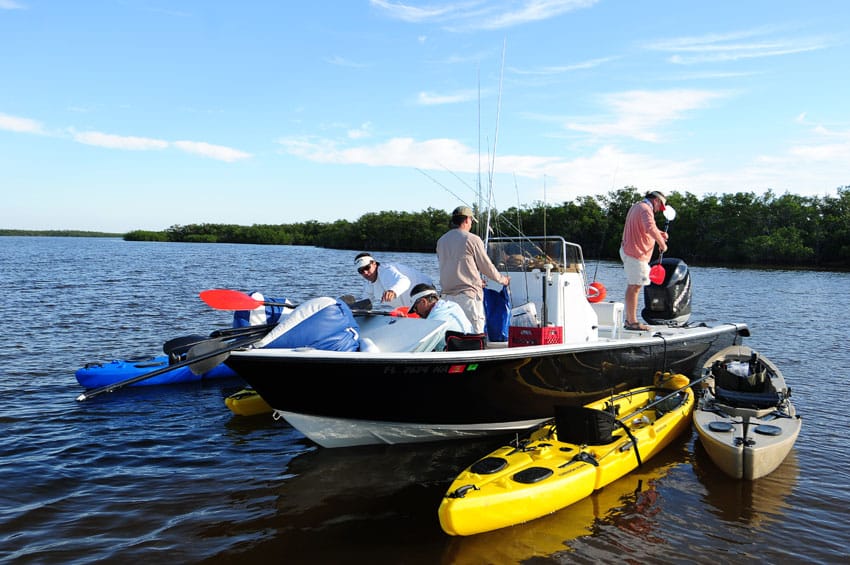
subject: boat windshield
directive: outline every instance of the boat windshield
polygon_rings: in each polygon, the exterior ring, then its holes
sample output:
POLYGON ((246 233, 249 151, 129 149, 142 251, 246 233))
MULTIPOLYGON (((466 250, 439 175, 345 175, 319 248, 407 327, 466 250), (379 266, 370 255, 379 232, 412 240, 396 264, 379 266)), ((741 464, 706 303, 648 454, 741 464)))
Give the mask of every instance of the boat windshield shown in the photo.
POLYGON ((547 237, 533 237, 511 238, 504 237, 492 238, 488 241, 488 254, 491 260, 500 271, 516 271, 520 272, 538 269, 542 271, 546 271, 546 264, 552 264, 551 270, 561 272, 578 269, 584 264, 581 249, 578 245, 566 242, 562 237, 547 237))

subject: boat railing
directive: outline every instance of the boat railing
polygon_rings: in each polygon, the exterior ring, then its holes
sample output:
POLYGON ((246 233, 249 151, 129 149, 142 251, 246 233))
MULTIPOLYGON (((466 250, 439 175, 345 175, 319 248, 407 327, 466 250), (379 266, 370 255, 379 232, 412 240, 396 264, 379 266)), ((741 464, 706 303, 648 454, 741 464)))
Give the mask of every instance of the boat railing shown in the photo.
POLYGON ((528 236, 526 237, 493 237, 488 240, 488 254, 492 262, 500 271, 511 272, 529 272, 535 270, 544 271, 548 268, 555 272, 584 272, 584 261, 581 246, 565 241, 561 236, 528 236))

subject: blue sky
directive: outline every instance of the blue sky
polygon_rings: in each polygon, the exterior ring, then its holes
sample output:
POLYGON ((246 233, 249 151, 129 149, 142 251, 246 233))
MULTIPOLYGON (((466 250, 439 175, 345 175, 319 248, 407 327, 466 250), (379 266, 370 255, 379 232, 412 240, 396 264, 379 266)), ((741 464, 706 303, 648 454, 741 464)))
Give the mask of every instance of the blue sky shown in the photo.
POLYGON ((850 183, 850 48, 850 1, 788 1, 442 0, 239 1, 189 0, 0 0, 0 228, 126 231, 208 222, 241 224, 352 220, 369 211, 443 209, 473 202, 480 174, 500 209, 543 201, 554 204, 629 186, 706 195, 746 191, 825 196, 850 183))

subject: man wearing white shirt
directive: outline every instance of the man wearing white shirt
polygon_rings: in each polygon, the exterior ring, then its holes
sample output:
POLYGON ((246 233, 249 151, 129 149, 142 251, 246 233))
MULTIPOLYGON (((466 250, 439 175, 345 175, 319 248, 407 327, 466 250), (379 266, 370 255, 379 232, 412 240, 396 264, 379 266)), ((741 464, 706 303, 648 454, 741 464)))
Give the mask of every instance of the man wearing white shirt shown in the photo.
MULTIPOLYGON (((445 321, 449 323, 445 330, 468 334, 473 333, 473 327, 462 308, 456 303, 448 300, 440 299, 434 286, 427 284, 419 284, 412 288, 412 304, 409 310, 409 314, 416 314, 422 318, 432 320, 445 321)), ((440 350, 445 349, 445 338, 435 349, 440 350)))
POLYGON ((393 307, 412 305, 411 294, 411 289, 418 284, 426 283, 433 286, 432 280, 421 272, 400 263, 379 263, 368 253, 360 253, 355 258, 354 263, 358 273, 365 279, 361 299, 368 299, 374 303, 380 302, 393 307))

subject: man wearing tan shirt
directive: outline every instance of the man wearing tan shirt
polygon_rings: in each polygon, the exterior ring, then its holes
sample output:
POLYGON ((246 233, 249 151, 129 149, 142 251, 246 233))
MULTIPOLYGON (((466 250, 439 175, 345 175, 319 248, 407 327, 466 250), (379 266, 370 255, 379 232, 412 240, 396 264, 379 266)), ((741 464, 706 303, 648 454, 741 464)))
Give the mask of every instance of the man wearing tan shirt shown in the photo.
POLYGON ((476 221, 472 209, 466 206, 459 206, 452 212, 451 229, 438 239, 436 250, 440 269, 440 281, 442 298, 459 304, 472 324, 474 333, 484 333, 485 317, 483 302, 483 275, 503 285, 510 284, 510 277, 500 274, 487 255, 482 239, 471 232, 472 223, 476 221))

